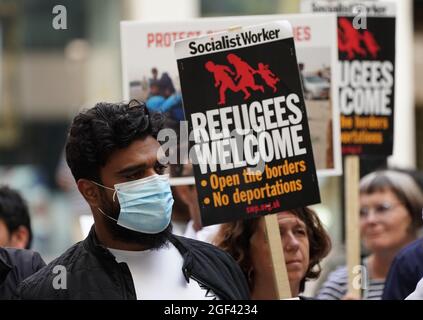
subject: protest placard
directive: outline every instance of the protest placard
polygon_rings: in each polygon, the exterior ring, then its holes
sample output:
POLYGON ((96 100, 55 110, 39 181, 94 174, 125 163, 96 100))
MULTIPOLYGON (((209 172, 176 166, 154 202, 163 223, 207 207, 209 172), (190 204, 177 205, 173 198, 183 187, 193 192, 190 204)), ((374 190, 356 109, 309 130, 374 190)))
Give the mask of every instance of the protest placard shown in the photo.
POLYGON ((364 2, 356 1, 305 1, 301 3, 302 11, 319 13, 330 12, 338 14, 338 38, 339 60, 339 104, 341 115, 341 130, 342 152, 345 155, 351 154, 360 155, 387 156, 392 154, 393 140, 395 81, 395 3, 390 2, 368 1, 364 2))
POLYGON ((359 190, 360 156, 381 157, 391 155, 393 150, 393 138, 395 83, 395 3, 372 1, 363 2, 355 1, 324 1, 302 0, 301 6, 302 12, 327 12, 338 13, 338 26, 339 78, 339 103, 341 115, 341 131, 342 153, 345 157, 345 220, 347 263, 348 283, 348 294, 360 298, 361 288, 355 284, 358 275, 356 269, 361 263, 361 258, 359 224, 359 190))
MULTIPOLYGON (((173 49, 173 41, 225 30, 234 25, 244 26, 280 19, 288 20, 292 25, 298 63, 300 67, 302 83, 305 93, 306 105, 316 166, 318 175, 338 175, 342 173, 339 114, 337 105, 338 93, 336 85, 338 76, 337 63, 336 14, 303 14, 301 15, 276 15, 229 17, 192 19, 187 21, 145 22, 135 21, 122 22, 121 27, 123 83, 124 99, 136 98, 147 101, 147 105, 153 110, 164 111, 168 116, 168 126, 178 130, 177 123, 184 118, 180 96, 180 87, 173 49), (161 96, 158 92, 158 83, 168 91, 161 96)), ((193 183, 192 170, 188 165, 177 174, 188 178, 171 178, 172 185, 193 183)), ((178 158, 179 163, 185 158, 181 154, 178 158)), ((180 133, 179 138, 185 136, 180 133)), ((172 141, 171 145, 177 145, 172 141)))
POLYGON ((176 42, 175 47, 185 113, 193 139, 190 145, 190 156, 193 163, 203 225, 208 225, 269 214, 300 207, 319 202, 320 198, 308 124, 291 26, 286 20, 242 29, 236 32, 223 32, 176 42))

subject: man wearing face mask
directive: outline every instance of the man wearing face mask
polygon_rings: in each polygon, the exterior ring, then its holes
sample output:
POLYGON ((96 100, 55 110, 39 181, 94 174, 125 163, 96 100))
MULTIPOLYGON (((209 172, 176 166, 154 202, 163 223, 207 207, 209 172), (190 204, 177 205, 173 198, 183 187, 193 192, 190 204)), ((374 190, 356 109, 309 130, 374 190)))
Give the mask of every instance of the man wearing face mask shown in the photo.
POLYGON ((163 168, 158 159, 159 144, 156 137, 163 119, 159 114, 150 115, 145 105, 134 100, 127 104, 98 103, 95 107, 77 115, 71 126, 66 147, 66 158, 79 190, 91 208, 95 223, 86 239, 76 244, 42 270, 24 281, 19 288, 19 298, 24 299, 213 299, 249 299, 248 287, 241 271, 230 256, 211 245, 173 235, 170 221, 173 201, 168 176, 162 174, 163 168), (62 270, 66 272, 65 276, 60 280, 62 270))

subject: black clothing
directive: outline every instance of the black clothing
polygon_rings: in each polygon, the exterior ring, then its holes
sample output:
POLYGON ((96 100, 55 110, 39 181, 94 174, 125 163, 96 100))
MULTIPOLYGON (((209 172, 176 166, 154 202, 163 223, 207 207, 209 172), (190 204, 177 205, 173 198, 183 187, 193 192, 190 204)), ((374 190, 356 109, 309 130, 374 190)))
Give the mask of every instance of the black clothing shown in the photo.
POLYGON ((44 262, 38 253, 28 250, 9 248, 0 248, 0 299, 11 299, 16 294, 16 290, 20 282, 45 266, 44 262))
MULTIPOLYGON (((24 281, 18 289, 19 299, 123 299, 136 300, 136 294, 131 274, 126 263, 118 263, 112 253, 99 243, 96 237, 94 227, 85 240, 77 243, 39 272, 24 281), (59 273, 53 273, 54 267, 59 265, 64 267, 66 271, 66 283, 61 282, 62 289, 57 289, 57 279, 56 281, 56 290, 52 284, 59 273)), ((230 300, 249 299, 249 289, 242 271, 230 255, 207 243, 172 235, 170 240, 182 255, 184 262, 182 271, 187 281, 191 278, 198 282, 201 286, 211 290, 219 299, 230 300)))

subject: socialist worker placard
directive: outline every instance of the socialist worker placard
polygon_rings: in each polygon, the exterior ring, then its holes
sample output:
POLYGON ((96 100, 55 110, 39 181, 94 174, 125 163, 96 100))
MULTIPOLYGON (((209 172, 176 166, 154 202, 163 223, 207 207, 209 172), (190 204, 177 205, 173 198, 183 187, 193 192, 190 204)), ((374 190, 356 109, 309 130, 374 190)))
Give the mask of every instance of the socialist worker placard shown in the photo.
POLYGON ((190 158, 193 164, 203 226, 279 212, 320 202, 320 198, 308 124, 291 26, 288 21, 276 21, 271 23, 241 28, 235 31, 218 33, 176 42, 175 47, 185 114, 190 132, 190 158))
POLYGON ((342 154, 347 155, 387 156, 392 154, 393 142, 395 83, 395 3, 372 1, 363 2, 353 1, 302 1, 302 11, 320 13, 325 12, 338 13, 338 21, 339 83, 339 101, 341 132, 342 154))
MULTIPOLYGON (((297 58, 301 75, 312 143, 314 151, 316 169, 319 176, 342 175, 342 163, 338 101, 338 55, 336 25, 336 14, 325 13, 323 14, 298 14, 221 17, 190 19, 182 21, 125 21, 121 23, 122 62, 124 99, 139 99, 145 101, 150 110, 164 112, 168 119, 166 127, 174 128, 180 137, 185 137, 184 132, 179 125, 184 118, 182 107, 179 79, 174 50, 174 41, 224 31, 233 26, 245 26, 278 20, 288 20, 292 26, 297 58), (157 88, 157 83, 161 84, 164 80, 164 89, 157 88)), ((184 163, 184 170, 170 171, 172 185, 194 183, 192 166, 188 164, 183 151, 187 143, 182 138, 178 141, 182 147, 178 150, 180 163, 184 163)), ((163 139, 164 145, 175 146, 176 142, 163 139)))

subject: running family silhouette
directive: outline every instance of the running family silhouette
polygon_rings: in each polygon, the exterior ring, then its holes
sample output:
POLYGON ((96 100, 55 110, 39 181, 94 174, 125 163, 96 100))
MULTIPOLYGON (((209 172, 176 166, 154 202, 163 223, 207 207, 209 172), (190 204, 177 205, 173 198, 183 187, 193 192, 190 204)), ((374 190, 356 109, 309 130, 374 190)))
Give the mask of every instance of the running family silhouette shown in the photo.
POLYGON ((256 84, 254 76, 255 74, 259 74, 264 81, 266 85, 270 87, 275 93, 277 90, 276 84, 281 80, 269 69, 269 66, 259 62, 257 70, 253 68, 246 62, 236 55, 232 53, 227 55, 227 61, 234 67, 235 72, 229 67, 225 65, 220 65, 216 64, 212 61, 208 61, 205 63, 205 67, 209 72, 213 73, 215 82, 214 84, 216 88, 219 87, 219 105, 224 105, 226 102, 226 92, 228 89, 234 92, 242 91, 244 94, 244 100, 248 99, 251 95, 248 89, 264 92, 264 88, 263 85, 256 84))
POLYGON ((340 51, 346 53, 349 60, 354 59, 358 55, 365 57, 369 54, 374 58, 376 58, 381 48, 374 37, 372 33, 366 30, 362 34, 354 28, 353 24, 346 18, 340 18, 338 21, 338 46, 340 51), (362 43, 364 47, 360 44, 362 43))

